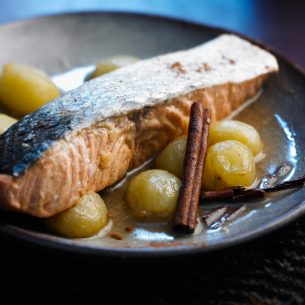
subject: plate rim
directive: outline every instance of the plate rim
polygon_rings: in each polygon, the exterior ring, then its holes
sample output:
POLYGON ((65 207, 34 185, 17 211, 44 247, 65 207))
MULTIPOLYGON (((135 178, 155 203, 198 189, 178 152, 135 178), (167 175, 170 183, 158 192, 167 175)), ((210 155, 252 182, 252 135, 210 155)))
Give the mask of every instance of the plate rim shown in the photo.
POLYGON ((113 248, 109 247, 103 248, 97 248, 90 246, 71 244, 63 238, 59 241, 50 240, 28 234, 24 234, 24 229, 19 228, 9 224, 0 224, 0 234, 6 234, 9 236, 24 242, 29 242, 33 245, 46 247, 50 250, 58 250, 73 254, 79 254, 89 256, 98 256, 120 258, 147 258, 158 257, 160 258, 184 256, 192 254, 193 255, 213 252, 219 250, 228 248, 236 245, 240 245, 258 238, 269 234, 290 223, 305 213, 305 201, 301 201, 293 208, 280 216, 265 224, 258 227, 252 231, 241 234, 237 237, 233 236, 226 239, 220 243, 211 244, 206 247, 203 245, 193 244, 169 246, 169 247, 140 247, 130 248, 126 247, 118 248, 113 248))
MULTIPOLYGON (((26 234, 23 229, 14 226, 6 223, 0 223, 0 231, 1 235, 6 235, 23 242, 29 242, 33 245, 38 246, 42 246, 54 250, 59 250, 73 254, 77 254, 98 256, 123 258, 174 257, 192 254, 201 254, 238 245, 268 234, 286 225, 299 217, 305 213, 305 200, 297 203, 292 209, 251 231, 227 238, 220 243, 211 244, 207 246, 189 243, 191 244, 160 247, 143 247, 127 248, 129 247, 115 248, 108 247, 102 248, 73 244, 66 242, 64 238, 58 241, 46 239, 42 237, 26 234)), ((246 35, 222 27, 218 27, 170 16, 145 13, 118 11, 82 11, 80 12, 69 12, 50 14, 8 22, 0 24, 0 29, 8 27, 18 26, 41 21, 39 20, 51 19, 55 17, 62 17, 94 15, 112 15, 138 17, 143 17, 151 19, 157 19, 168 22, 177 23, 191 27, 213 31, 217 34, 227 33, 236 35, 268 51, 287 64, 305 79, 305 70, 297 63, 289 59, 278 50, 246 35)))

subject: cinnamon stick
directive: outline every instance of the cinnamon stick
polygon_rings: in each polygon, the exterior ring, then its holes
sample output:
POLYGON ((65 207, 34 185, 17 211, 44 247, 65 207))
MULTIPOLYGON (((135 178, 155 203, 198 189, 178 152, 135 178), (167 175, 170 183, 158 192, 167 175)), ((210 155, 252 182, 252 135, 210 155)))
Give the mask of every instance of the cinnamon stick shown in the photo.
POLYGON ((226 200, 249 199, 253 199, 259 197, 263 197, 266 193, 270 193, 289 189, 296 188, 304 186, 305 180, 305 176, 302 176, 294 180, 288 181, 275 185, 271 187, 260 189, 248 189, 239 186, 230 188, 221 189, 210 191, 206 191, 201 193, 201 199, 210 201, 228 199, 226 200))
POLYGON ((201 193, 201 200, 212 201, 221 200, 225 200, 250 199, 259 198, 264 196, 264 190, 260 189, 247 189, 243 187, 237 186, 238 187, 227 188, 210 191, 206 191, 201 193))
POLYGON ((274 186, 263 189, 266 192, 274 192, 288 189, 301 187, 304 186, 305 180, 305 176, 302 176, 298 178, 293 180, 287 181, 284 182, 274 186))
POLYGON ((201 199, 207 200, 209 201, 216 200, 231 199, 242 193, 245 189, 244 187, 240 186, 236 186, 236 187, 220 189, 209 191, 205 191, 201 193, 201 199))
POLYGON ((184 164, 182 183, 179 194, 176 213, 174 220, 174 230, 183 233, 193 233, 196 227, 201 184, 203 170, 205 161, 210 120, 210 113, 208 109, 203 110, 201 103, 194 103, 191 108, 190 119, 184 164))

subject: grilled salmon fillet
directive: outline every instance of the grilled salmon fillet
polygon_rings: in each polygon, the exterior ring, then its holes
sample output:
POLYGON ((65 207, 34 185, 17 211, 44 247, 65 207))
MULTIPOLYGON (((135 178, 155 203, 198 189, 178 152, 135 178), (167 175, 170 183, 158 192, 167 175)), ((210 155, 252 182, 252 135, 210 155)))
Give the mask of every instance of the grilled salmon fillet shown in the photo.
POLYGON ((0 137, 0 204, 2 208, 19 211, 40 217, 48 217, 73 206, 81 196, 90 191, 99 191, 121 179, 128 170, 138 166, 155 155, 171 141, 185 131, 192 102, 199 102, 211 110, 212 119, 222 119, 248 99, 255 95, 269 75, 278 70, 278 65, 275 57, 266 51, 236 36, 224 34, 209 42, 189 50, 172 53, 141 61, 85 83, 80 87, 49 103, 16 123, 0 137))

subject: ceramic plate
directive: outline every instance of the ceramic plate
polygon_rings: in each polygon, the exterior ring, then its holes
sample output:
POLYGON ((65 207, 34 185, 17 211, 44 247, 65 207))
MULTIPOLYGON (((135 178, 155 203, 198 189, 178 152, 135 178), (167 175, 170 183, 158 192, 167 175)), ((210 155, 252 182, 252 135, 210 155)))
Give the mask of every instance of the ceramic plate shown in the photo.
MULTIPOLYGON (((87 73, 93 69, 92 65, 102 58, 120 54, 126 54, 145 58, 198 45, 226 31, 204 26, 158 17, 142 15, 109 13, 82 13, 47 17, 0 26, 0 65, 11 61, 24 63, 38 67, 50 74, 63 91, 79 85, 87 73)), ((274 196, 248 204, 245 212, 233 221, 210 229, 203 227, 193 236, 177 237, 163 232, 153 227, 139 225, 135 230, 125 235, 123 241, 99 235, 88 239, 66 239, 51 234, 45 231, 40 221, 26 216, 1 213, 0 232, 39 245, 74 252, 95 255, 128 256, 154 256, 177 255, 207 251, 239 243, 264 234, 289 222, 305 212, 305 188, 295 190, 282 192, 274 196)), ((305 107, 305 78, 302 71, 276 53, 280 66, 280 73, 270 78, 256 99, 237 115, 237 118, 254 125, 259 131, 265 145, 264 150, 266 157, 257 165, 260 178, 272 172, 281 164, 288 163, 290 167, 283 180, 293 179, 305 173, 305 131, 304 127, 305 107)))

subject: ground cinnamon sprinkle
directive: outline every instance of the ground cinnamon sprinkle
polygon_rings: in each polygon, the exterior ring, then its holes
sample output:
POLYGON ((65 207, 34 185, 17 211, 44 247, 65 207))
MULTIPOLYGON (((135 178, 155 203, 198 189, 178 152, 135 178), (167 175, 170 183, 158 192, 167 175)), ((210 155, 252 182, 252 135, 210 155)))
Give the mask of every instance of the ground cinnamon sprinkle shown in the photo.
POLYGON ((211 71, 213 69, 206 63, 205 62, 202 66, 196 69, 196 72, 199 73, 211 71))
POLYGON ((223 55, 222 58, 227 61, 231 64, 233 65, 237 62, 235 60, 228 58, 227 57, 223 55))
POLYGON ((108 213, 108 218, 110 219, 114 219, 116 217, 112 214, 108 213))
POLYGON ((131 232, 136 228, 133 226, 127 226, 125 229, 126 232, 131 232))
POLYGON ((150 242, 149 245, 154 248, 164 248, 175 247, 189 245, 195 245, 195 243, 191 242, 170 242, 172 243, 164 242, 150 242))
POLYGON ((203 66, 205 71, 210 71, 211 69, 211 67, 206 63, 205 62, 203 66))
POLYGON ((180 74, 185 74, 186 72, 184 68, 183 67, 180 62, 176 62, 174 63, 169 67, 172 69, 177 71, 179 75, 180 74))
POLYGON ((120 234, 116 232, 113 232, 109 234, 110 237, 117 240, 123 240, 123 236, 120 234))

